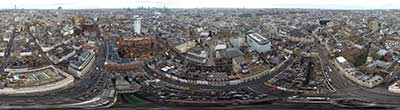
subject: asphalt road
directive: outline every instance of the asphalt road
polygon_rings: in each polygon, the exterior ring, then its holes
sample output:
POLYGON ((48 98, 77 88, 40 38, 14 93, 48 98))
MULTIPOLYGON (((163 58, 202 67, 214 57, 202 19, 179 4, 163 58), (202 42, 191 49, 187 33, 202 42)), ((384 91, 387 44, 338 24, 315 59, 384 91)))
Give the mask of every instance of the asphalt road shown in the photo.
POLYGON ((225 89, 242 88, 246 88, 250 87, 251 88, 256 92, 264 93, 283 97, 287 97, 293 95, 293 93, 289 93, 284 91, 280 91, 274 88, 269 87, 265 85, 264 86, 264 82, 270 79, 274 76, 276 75, 287 68, 294 60, 290 60, 278 68, 274 71, 273 71, 269 74, 262 77, 258 79, 244 83, 243 83, 236 85, 217 86, 207 85, 198 85, 190 83, 182 83, 168 78, 160 77, 156 77, 158 76, 162 76, 158 74, 160 73, 156 73, 149 68, 148 67, 144 67, 145 70, 151 75, 155 77, 160 78, 160 80, 167 82, 171 84, 177 85, 179 86, 188 87, 192 89, 219 89, 217 90, 225 89))
MULTIPOLYGON (((104 70, 102 69, 97 70, 95 69, 97 66, 102 67, 104 63, 105 59, 105 48, 103 44, 104 44, 103 42, 100 46, 98 56, 96 56, 96 60, 95 65, 97 65, 92 68, 92 71, 88 73, 86 77, 83 78, 85 79, 75 79, 74 86, 57 92, 51 93, 45 95, 35 96, 0 96, 0 102, 4 102, 8 104, 41 104, 48 105, 48 104, 52 105, 81 102, 83 100, 78 100, 77 98, 84 94, 93 94, 92 97, 96 96, 99 92, 95 93, 91 92, 96 86, 97 82, 99 81, 101 76, 107 77, 108 76, 104 70)), ((14 40, 14 36, 12 36, 9 43, 8 47, 11 47, 14 40)), ((8 51, 11 51, 11 48, 8 48, 8 51)), ((34 35, 32 37, 35 39, 34 35)), ((3 104, 5 103, 1 103, 0 105, 3 104)), ((48 61, 50 61, 49 58, 48 61)), ((97 90, 100 91, 102 90, 97 90)), ((88 100, 90 99, 85 99, 88 100)))
POLYGON ((329 57, 328 51, 324 46, 319 43, 316 43, 319 55, 322 61, 321 62, 323 66, 324 71, 328 72, 331 78, 332 82, 331 82, 334 87, 335 87, 337 91, 336 92, 331 94, 326 94, 333 97, 353 98, 357 98, 372 101, 379 103, 399 104, 400 98, 398 95, 390 94, 386 92, 381 92, 372 90, 361 86, 354 83, 350 80, 344 77, 343 73, 339 72, 334 65, 332 61, 333 59, 329 57), (329 72, 328 68, 331 68, 332 72, 329 72))
POLYGON ((0 73, 4 74, 4 70, 7 65, 9 61, 9 57, 12 50, 12 47, 14 43, 15 37, 16 36, 20 33, 16 33, 15 30, 14 30, 11 36, 9 37, 11 37, 9 43, 7 45, 7 50, 5 51, 4 58, 2 62, 2 65, 0 65, 0 73))
MULTIPOLYGON (((375 91, 368 90, 368 89, 360 86, 352 82, 346 78, 344 76, 334 65, 333 60, 330 56, 328 50, 326 50, 322 44, 316 43, 317 50, 321 59, 321 63, 323 66, 323 70, 328 73, 329 77, 331 78, 331 82, 333 86, 337 91, 335 93, 325 94, 326 96, 334 98, 358 98, 367 100, 374 101, 381 103, 390 103, 392 104, 400 102, 400 97, 396 97, 395 95, 391 94, 380 93, 375 91)), ((263 83, 271 78, 288 67, 293 61, 291 61, 283 65, 275 71, 259 79, 245 83, 242 83, 238 85, 216 86, 203 85, 199 85, 188 83, 182 83, 166 78, 161 78, 163 81, 180 86, 187 87, 194 89, 222 89, 243 88, 248 88, 255 92, 260 93, 264 93, 275 96, 282 97, 287 97, 295 94, 294 93, 290 93, 277 90, 273 88, 265 86, 263 83)), ((149 71, 149 68, 145 69, 145 70, 149 71)), ((156 73, 150 73, 153 74, 158 74, 156 73)))
POLYGON ((48 56, 47 58, 46 56, 47 56, 45 52, 41 49, 40 50, 40 46, 39 42, 35 42, 38 41, 34 35, 33 37, 33 35, 30 31, 29 34, 31 36, 32 40, 36 41, 34 42, 37 47, 38 49, 39 47, 40 54, 45 57, 46 60, 49 64, 53 64, 53 63, 48 56))
POLYGON ((319 55, 319 56, 321 59, 321 63, 323 67, 323 71, 328 73, 332 81, 332 84, 337 90, 344 89, 352 87, 355 87, 355 84, 351 82, 343 76, 343 74, 338 71, 331 60, 330 55, 329 57, 329 52, 323 47, 326 47, 318 43, 316 45, 319 55), (332 71, 332 72, 329 71, 329 67, 332 71))
POLYGON ((221 110, 219 109, 228 110, 262 110, 277 109, 281 110, 304 109, 328 109, 326 108, 333 109, 339 109, 339 108, 330 104, 310 104, 292 103, 272 103, 274 104, 269 104, 251 105, 231 106, 213 107, 183 106, 166 106, 154 104, 134 105, 136 104, 124 104, 116 105, 110 108, 107 109, 112 110, 130 110, 133 108, 136 110, 146 110, 150 109, 165 110, 169 109, 168 110, 172 109, 177 110, 188 110, 186 109, 195 110, 221 110))

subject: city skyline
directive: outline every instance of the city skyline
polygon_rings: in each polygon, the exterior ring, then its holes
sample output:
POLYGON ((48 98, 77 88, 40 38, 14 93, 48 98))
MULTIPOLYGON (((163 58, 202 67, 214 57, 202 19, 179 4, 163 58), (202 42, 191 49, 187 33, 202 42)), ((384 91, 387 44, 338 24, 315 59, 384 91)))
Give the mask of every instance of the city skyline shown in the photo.
POLYGON ((180 8, 301 8, 324 9, 400 9, 400 1, 392 0, 370 0, 366 1, 362 0, 327 0, 323 1, 315 0, 304 0, 300 1, 292 0, 248 0, 245 2, 238 0, 172 0, 115 0, 111 1, 101 0, 96 1, 92 0, 87 0, 83 1, 77 0, 60 1, 48 0, 16 0, 12 1, 0 0, 3 4, 0 4, 0 9, 11 9, 15 8, 15 6, 19 9, 55 9, 58 7, 62 7, 65 9, 88 9, 111 8, 126 8, 149 7, 157 7, 180 8))

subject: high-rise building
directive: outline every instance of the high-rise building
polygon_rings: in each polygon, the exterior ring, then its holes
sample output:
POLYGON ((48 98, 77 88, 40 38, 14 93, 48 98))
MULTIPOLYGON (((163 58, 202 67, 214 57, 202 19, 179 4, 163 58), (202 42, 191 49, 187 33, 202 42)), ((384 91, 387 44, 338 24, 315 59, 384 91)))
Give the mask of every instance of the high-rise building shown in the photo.
POLYGON ((134 32, 138 34, 142 33, 141 32, 141 18, 136 18, 134 22, 134 32))
POLYGON ((62 13, 62 7, 58 7, 57 10, 56 14, 57 13, 59 15, 63 14, 62 13))

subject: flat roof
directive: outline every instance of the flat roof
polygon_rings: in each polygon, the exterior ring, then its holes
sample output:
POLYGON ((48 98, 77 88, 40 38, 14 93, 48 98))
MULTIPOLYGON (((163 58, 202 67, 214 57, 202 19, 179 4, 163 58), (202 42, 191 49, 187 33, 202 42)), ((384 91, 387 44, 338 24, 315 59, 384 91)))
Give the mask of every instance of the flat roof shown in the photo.
POLYGON ((255 33, 251 33, 247 35, 249 36, 249 37, 257 42, 257 43, 262 44, 266 44, 270 41, 268 39, 263 36, 259 35, 261 34, 255 33))

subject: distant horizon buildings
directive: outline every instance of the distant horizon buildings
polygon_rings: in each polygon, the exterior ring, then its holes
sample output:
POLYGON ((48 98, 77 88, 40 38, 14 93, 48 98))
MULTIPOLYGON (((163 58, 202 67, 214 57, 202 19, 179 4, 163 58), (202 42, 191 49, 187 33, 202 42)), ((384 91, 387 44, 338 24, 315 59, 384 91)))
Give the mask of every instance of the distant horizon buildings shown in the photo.
POLYGON ((278 0, 280 1, 272 0, 249 0, 245 2, 238 0, 125 0, 103 1, 87 0, 83 1, 79 0, 57 1, 50 1, 28 0, 16 0, 12 1, 3 1, 0 5, 0 9, 14 9, 14 6, 17 5, 26 9, 54 9, 61 6, 65 9, 99 9, 116 8, 139 7, 149 7, 166 8, 164 7, 173 8, 295 8, 318 9, 400 9, 400 1, 394 0, 383 0, 379 1, 373 0, 368 1, 356 0, 330 0, 326 1, 312 0, 304 0, 300 1, 296 0, 278 0))
MULTIPOLYGON (((240 7, 229 7, 217 6, 211 7, 213 6, 189 7, 177 7, 157 6, 149 6, 143 5, 145 6, 140 6, 134 7, 136 6, 115 7, 90 7, 70 8, 64 8, 64 10, 87 10, 106 9, 127 9, 131 10, 134 9, 291 9, 318 10, 400 10, 400 8, 395 7, 383 8, 384 7, 378 8, 374 8, 356 7, 347 7, 343 8, 333 7, 295 7, 291 6, 289 7, 281 6, 283 7, 278 6, 270 7, 244 7, 246 6, 240 7)), ((4 8, 0 7, 0 10, 58 10, 58 7, 40 8, 23 7, 17 8, 16 5, 13 7, 4 8)))

